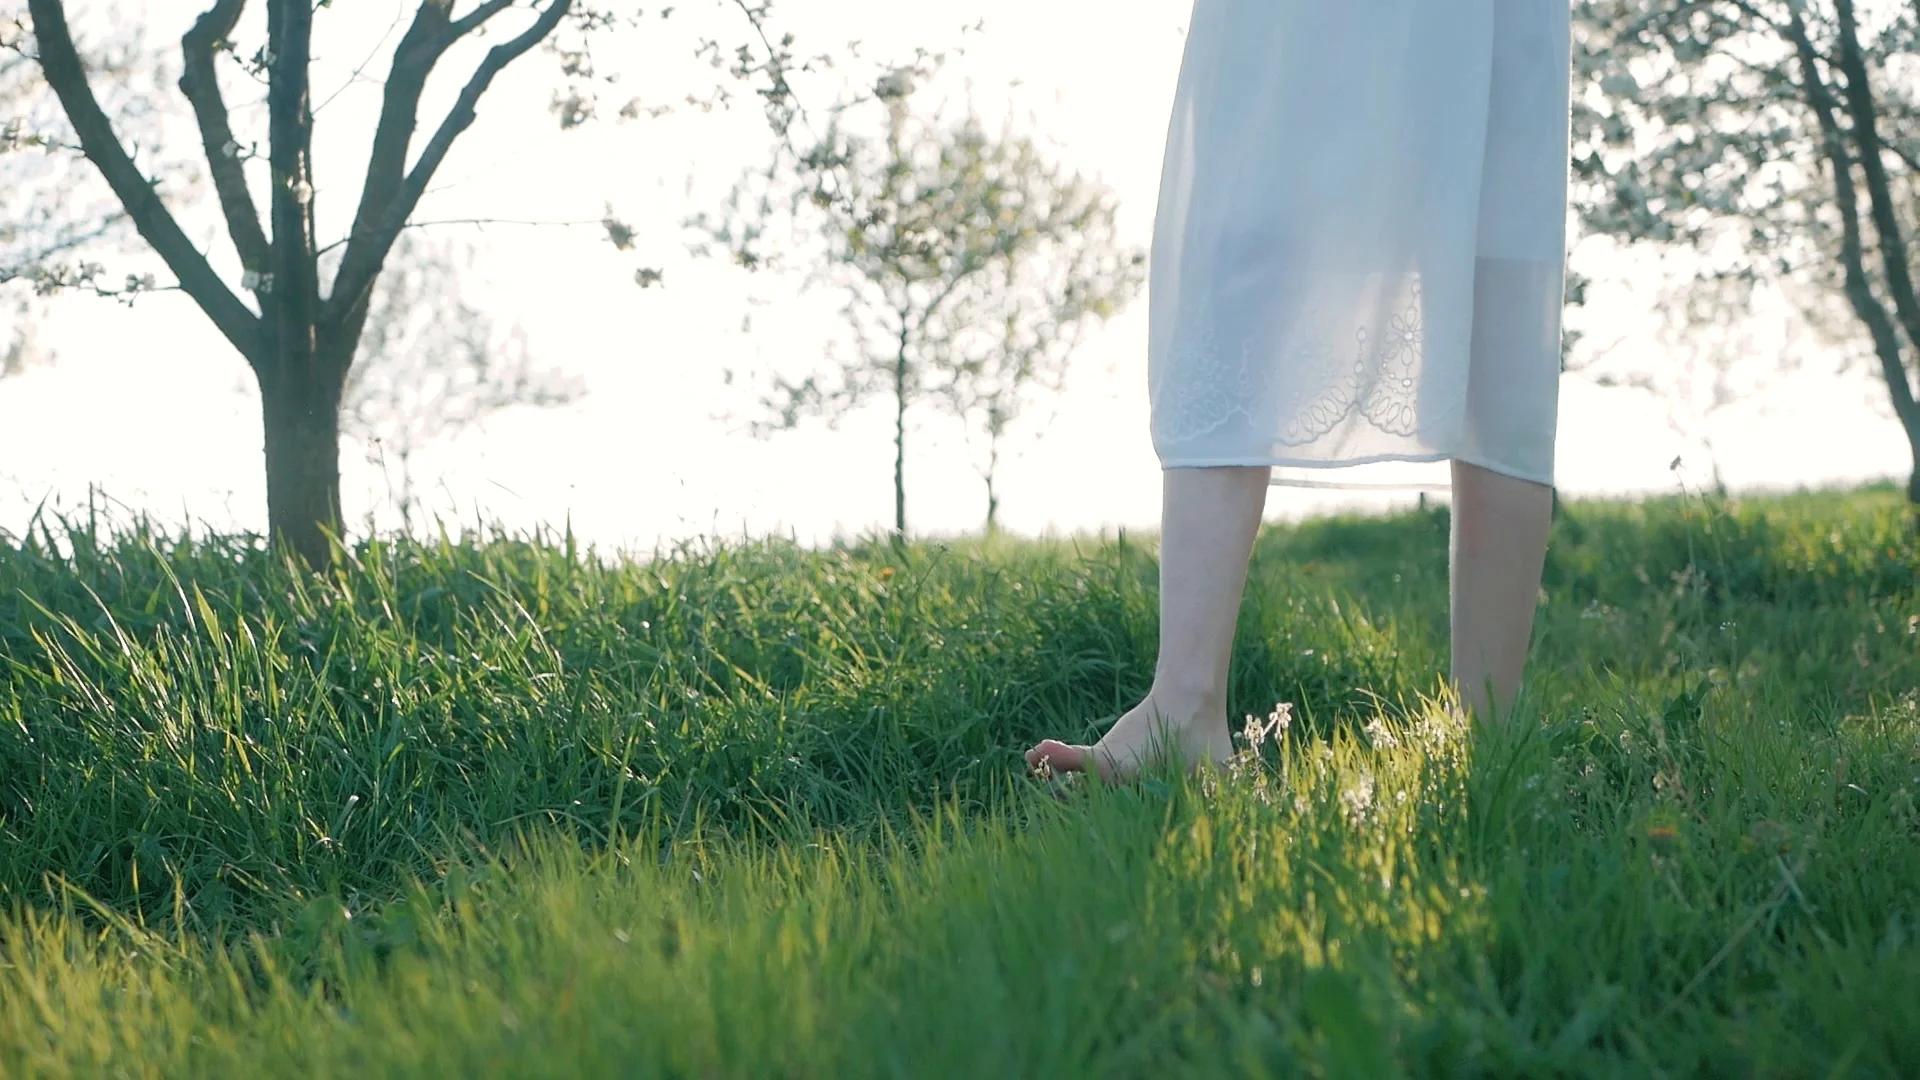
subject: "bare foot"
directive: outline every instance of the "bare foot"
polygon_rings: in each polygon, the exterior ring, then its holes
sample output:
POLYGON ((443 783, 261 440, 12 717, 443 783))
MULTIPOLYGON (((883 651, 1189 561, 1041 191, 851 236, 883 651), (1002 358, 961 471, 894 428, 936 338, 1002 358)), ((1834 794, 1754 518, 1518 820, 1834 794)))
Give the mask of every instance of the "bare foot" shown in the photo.
POLYGON ((1223 765, 1233 753, 1229 728, 1223 708, 1176 708, 1162 705, 1151 692, 1145 700, 1121 717, 1095 745, 1087 746, 1046 739, 1024 754, 1029 767, 1039 771, 1043 765, 1055 772, 1094 772, 1106 783, 1132 780, 1147 765, 1162 755, 1176 758, 1191 770, 1205 764, 1223 765))

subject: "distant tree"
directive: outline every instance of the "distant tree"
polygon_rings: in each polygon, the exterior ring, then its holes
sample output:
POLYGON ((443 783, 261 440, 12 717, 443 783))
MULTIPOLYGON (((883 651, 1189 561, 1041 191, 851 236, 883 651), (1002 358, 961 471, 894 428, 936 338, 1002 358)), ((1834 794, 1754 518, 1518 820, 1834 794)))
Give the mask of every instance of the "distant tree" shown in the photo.
MULTIPOLYGON (((131 277, 122 293, 164 287, 185 291, 248 362, 261 388, 270 532, 276 541, 318 568, 333 558, 327 536, 340 522, 339 442, 342 401, 380 273, 454 142, 476 122, 478 104, 500 72, 539 46, 557 55, 567 87, 553 96, 553 109, 564 128, 591 120, 598 106, 592 87, 613 81, 595 72, 588 42, 601 31, 640 24, 641 11, 619 16, 574 0, 419 0, 384 69, 371 72, 383 90, 356 208, 330 278, 322 273, 323 245, 315 234, 310 65, 312 22, 330 4, 313 0, 256 0, 265 10, 265 43, 248 52, 234 39, 248 0, 214 0, 183 35, 179 89, 192 109, 207 172, 240 267, 237 294, 177 221, 146 154, 130 151, 102 103, 97 65, 76 47, 63 0, 26 0, 33 61, 57 97, 73 141, 104 178, 134 227, 177 280, 177 286, 131 277), (422 98, 441 61, 461 42, 504 30, 466 76, 449 110, 423 141, 418 139, 422 98), (247 78, 265 84, 266 152, 256 155, 250 133, 235 130, 224 83, 247 78), (269 205, 264 225, 255 204, 262 195, 269 205)), ((731 0, 762 44, 737 51, 731 73, 757 83, 771 117, 784 103, 786 44, 764 37, 765 0, 731 0)), ((632 244, 632 229, 608 216, 607 236, 622 247, 632 244)))
POLYGON ((463 297, 460 282, 463 263, 471 264, 472 250, 462 253, 453 242, 437 243, 411 232, 401 234, 374 289, 358 352, 343 389, 342 433, 361 442, 371 462, 397 467, 400 483, 395 502, 408 526, 418 501, 412 458, 423 446, 456 435, 495 413, 517 405, 553 408, 577 401, 585 391, 580 379, 538 365, 518 324, 502 330, 484 308, 463 297))
MULTIPOLYGON (((102 243, 123 243, 129 237, 124 209, 98 181, 77 146, 50 133, 61 108, 28 48, 32 33, 19 0, 0 0, 0 309, 7 313, 0 325, 0 380, 23 371, 34 361, 51 355, 51 350, 35 334, 46 296, 56 288, 84 285, 112 296, 125 288, 103 280, 104 267, 84 256, 102 243)), ((92 58, 96 80, 106 83, 109 105, 144 139, 152 136, 155 102, 167 78, 165 63, 139 36, 139 27, 115 22, 92 58)), ((174 171, 167 182, 179 185, 186 179, 174 171)))
POLYGON ((1920 43, 1920 5, 1875 5, 1866 24, 1851 0, 1577 0, 1574 146, 1575 201, 1586 228, 1626 240, 1692 250, 1701 256, 1698 277, 1675 317, 1692 326, 1725 327, 1748 310, 1756 288, 1766 286, 1794 299, 1816 331, 1873 359, 1911 448, 1910 499, 1920 503, 1920 402, 1912 377, 1920 351, 1920 294, 1915 291, 1911 243, 1920 192, 1920 72, 1911 61, 1920 43))
POLYGON ((854 347, 828 370, 792 379, 777 376, 762 402, 768 418, 755 426, 759 434, 793 428, 809 416, 832 424, 875 397, 890 399, 894 411, 894 535, 904 537, 907 526, 905 471, 909 411, 920 402, 945 408, 987 439, 988 528, 997 522, 998 498, 994 483, 1003 438, 1034 389, 1060 389, 1070 354, 1084 327, 1114 313, 1130 299, 1143 279, 1144 253, 1119 246, 1114 235, 1114 199, 1107 189, 1048 160, 1032 140, 1008 129, 989 131, 975 115, 954 122, 912 109, 914 89, 931 71, 926 57, 881 77, 873 93, 836 104, 824 134, 803 148, 782 144, 772 166, 743 180, 720 215, 697 215, 690 224, 705 235, 697 251, 716 244, 749 269, 782 261, 764 245, 770 233, 800 234, 806 286, 836 290, 854 347))
POLYGON ((1024 250, 1012 252, 987 273, 962 283, 951 302, 952 317, 941 321, 956 328, 941 358, 942 380, 937 387, 938 401, 985 441, 987 453, 978 467, 987 489, 986 529, 991 533, 998 527, 999 494, 995 485, 1007 434, 1037 391, 1064 392, 1071 359, 1086 331, 1119 311, 1135 295, 1144 275, 1145 253, 1122 245, 1116 236, 1113 200, 1102 191, 1062 172, 1057 165, 1039 158, 1031 142, 1004 138, 996 147, 1010 176, 1020 177, 1035 190, 1053 192, 1057 199, 1029 223, 1034 230, 1024 250))

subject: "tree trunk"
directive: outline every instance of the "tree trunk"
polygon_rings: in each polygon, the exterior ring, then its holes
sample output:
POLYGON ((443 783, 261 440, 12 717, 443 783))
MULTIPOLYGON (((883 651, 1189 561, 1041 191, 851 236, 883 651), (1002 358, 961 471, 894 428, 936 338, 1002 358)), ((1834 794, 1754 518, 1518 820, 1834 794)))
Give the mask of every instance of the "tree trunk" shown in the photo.
POLYGON ((321 569, 332 565, 332 545, 327 533, 338 535, 341 517, 338 407, 336 394, 331 401, 290 379, 262 380, 261 388, 270 534, 275 542, 298 554, 310 568, 321 569))
POLYGON ((997 529, 997 518, 998 498, 995 483, 999 455, 998 434, 990 431, 989 461, 984 476, 987 498, 986 535, 993 536, 997 529))
POLYGON ((906 499, 904 483, 905 443, 906 430, 905 419, 908 396, 905 333, 903 329, 901 345, 896 357, 894 375, 896 399, 896 430, 895 434, 896 452, 894 474, 895 498, 895 540, 903 542, 906 536, 906 499))
MULTIPOLYGON (((1874 292, 1865 270, 1865 245, 1862 234, 1858 199, 1852 176, 1853 157, 1836 115, 1841 107, 1820 71, 1818 57, 1797 6, 1789 9, 1788 39, 1795 47, 1801 71, 1803 94, 1821 129, 1823 146, 1834 185, 1835 206, 1842 222, 1841 260, 1844 271, 1844 291, 1856 314, 1869 331, 1894 410, 1916 452, 1916 469, 1920 471, 1920 411, 1905 367, 1894 319, 1874 292)), ((1902 261, 1883 253, 1895 281, 1906 282, 1902 261)), ((1909 499, 1920 497, 1920 477, 1909 479, 1909 499)), ((1891 229, 1881 242, 1899 242, 1897 229, 1891 229)), ((1863 153, 1878 153, 1878 147, 1870 143, 1860 148, 1863 153)), ((1906 297, 1911 300, 1910 282, 1906 297)))
MULTIPOLYGON (((1878 110, 1858 36, 1853 0, 1837 0, 1841 69, 1844 75, 1845 108, 1853 121, 1852 132, 1869 195, 1869 207, 1885 277, 1885 285, 1911 346, 1920 350, 1920 301, 1910 275, 1908 247, 1882 157, 1883 145, 1878 133, 1878 110)), ((1892 402, 1915 454, 1916 470, 1908 485, 1909 500, 1920 504, 1920 408, 1899 350, 1881 350, 1881 359, 1892 402)), ((1805 35, 1796 22, 1794 32, 1802 39, 1805 35)))

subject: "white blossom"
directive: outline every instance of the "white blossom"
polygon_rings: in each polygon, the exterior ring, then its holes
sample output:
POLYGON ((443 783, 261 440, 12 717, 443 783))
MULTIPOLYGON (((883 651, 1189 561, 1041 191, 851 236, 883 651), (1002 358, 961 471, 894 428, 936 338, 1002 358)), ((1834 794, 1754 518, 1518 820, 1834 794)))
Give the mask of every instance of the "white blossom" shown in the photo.
POLYGON ((1363 729, 1373 747, 1384 749, 1396 748, 1399 744, 1399 740, 1393 735, 1382 717, 1376 716, 1365 725, 1363 729))
POLYGON ((1369 820, 1372 811, 1375 786, 1373 777, 1369 772, 1361 771, 1355 781, 1342 789, 1339 799, 1349 818, 1356 825, 1363 824, 1369 820))

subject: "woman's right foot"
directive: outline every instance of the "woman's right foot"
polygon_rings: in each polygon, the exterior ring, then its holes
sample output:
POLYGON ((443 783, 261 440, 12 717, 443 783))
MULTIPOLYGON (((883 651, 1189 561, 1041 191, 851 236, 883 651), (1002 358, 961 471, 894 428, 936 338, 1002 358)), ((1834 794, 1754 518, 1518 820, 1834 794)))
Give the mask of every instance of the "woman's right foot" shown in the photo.
POLYGON ((1176 758, 1187 770, 1226 763, 1234 752, 1224 708, 1163 705, 1153 693, 1119 719, 1095 745, 1080 745, 1047 738, 1025 753, 1027 764, 1035 771, 1095 773, 1104 782, 1127 782, 1163 755, 1176 758))

